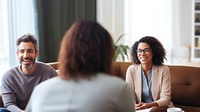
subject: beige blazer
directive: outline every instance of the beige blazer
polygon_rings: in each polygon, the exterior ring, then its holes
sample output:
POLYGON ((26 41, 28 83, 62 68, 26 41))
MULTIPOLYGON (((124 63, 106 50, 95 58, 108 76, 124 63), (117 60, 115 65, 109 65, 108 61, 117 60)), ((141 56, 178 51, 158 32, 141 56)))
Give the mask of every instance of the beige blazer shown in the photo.
MULTIPOLYGON (((160 65, 162 66, 153 66, 152 69, 152 93, 154 101, 160 106, 165 106, 172 107, 173 105, 171 101, 171 83, 170 72, 168 67, 164 65, 160 65)), ((130 65, 127 70, 126 75, 126 82, 128 83, 135 98, 135 102, 137 103, 141 102, 142 96, 142 81, 141 68, 141 64, 138 65, 134 64, 135 65, 130 65)))

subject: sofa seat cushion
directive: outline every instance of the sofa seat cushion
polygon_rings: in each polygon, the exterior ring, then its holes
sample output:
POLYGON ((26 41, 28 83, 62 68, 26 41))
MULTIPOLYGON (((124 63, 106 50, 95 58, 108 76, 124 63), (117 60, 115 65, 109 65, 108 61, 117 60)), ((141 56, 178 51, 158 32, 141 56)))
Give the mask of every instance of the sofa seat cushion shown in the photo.
POLYGON ((171 74, 172 86, 172 102, 175 104, 181 105, 192 106, 200 107, 200 82, 200 68, 195 67, 183 66, 169 66, 171 74))
POLYGON ((200 112, 200 107, 191 106, 179 105, 175 105, 175 107, 178 107, 182 109, 183 110, 185 111, 183 112, 200 112))

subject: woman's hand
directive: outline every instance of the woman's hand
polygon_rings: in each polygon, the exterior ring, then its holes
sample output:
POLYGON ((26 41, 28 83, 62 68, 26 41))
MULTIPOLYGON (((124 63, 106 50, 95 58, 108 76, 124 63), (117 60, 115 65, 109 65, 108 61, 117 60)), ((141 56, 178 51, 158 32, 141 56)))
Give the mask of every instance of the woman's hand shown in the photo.
POLYGON ((135 105, 135 109, 138 110, 142 109, 151 108, 153 106, 158 106, 158 104, 156 102, 148 103, 141 102, 135 105))

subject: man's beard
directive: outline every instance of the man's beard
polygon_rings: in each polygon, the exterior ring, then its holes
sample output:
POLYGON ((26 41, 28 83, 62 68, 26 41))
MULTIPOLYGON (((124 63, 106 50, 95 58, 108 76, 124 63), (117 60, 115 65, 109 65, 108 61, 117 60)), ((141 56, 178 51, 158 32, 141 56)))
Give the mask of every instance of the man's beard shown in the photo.
POLYGON ((21 64, 23 68, 28 69, 29 69, 34 65, 35 61, 36 60, 30 57, 26 58, 24 58, 22 57, 20 61, 21 64), (30 64, 26 64, 22 63, 25 61, 23 60, 27 60, 30 61, 30 64))

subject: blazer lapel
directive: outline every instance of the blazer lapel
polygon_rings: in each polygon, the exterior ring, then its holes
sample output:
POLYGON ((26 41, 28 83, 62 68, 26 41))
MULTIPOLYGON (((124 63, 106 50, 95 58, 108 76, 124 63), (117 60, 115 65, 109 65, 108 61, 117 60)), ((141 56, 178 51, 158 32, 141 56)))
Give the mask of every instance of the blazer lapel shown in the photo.
MULTIPOLYGON (((141 65, 137 65, 139 66, 136 66, 136 70, 135 77, 137 78, 134 78, 138 80, 135 80, 135 83, 136 87, 135 85, 136 96, 139 98, 137 98, 139 103, 140 101, 141 103, 141 99, 142 93, 141 95, 142 89, 141 90, 142 86, 142 82, 141 71, 141 65)), ((136 103, 137 103, 137 102, 136 101, 136 103)))
POLYGON ((152 96, 155 101, 158 97, 159 93, 159 84, 158 84, 160 76, 159 78, 159 72, 158 67, 154 66, 153 65, 152 72, 152 96), (156 83, 156 84, 155 85, 155 83, 156 83))

